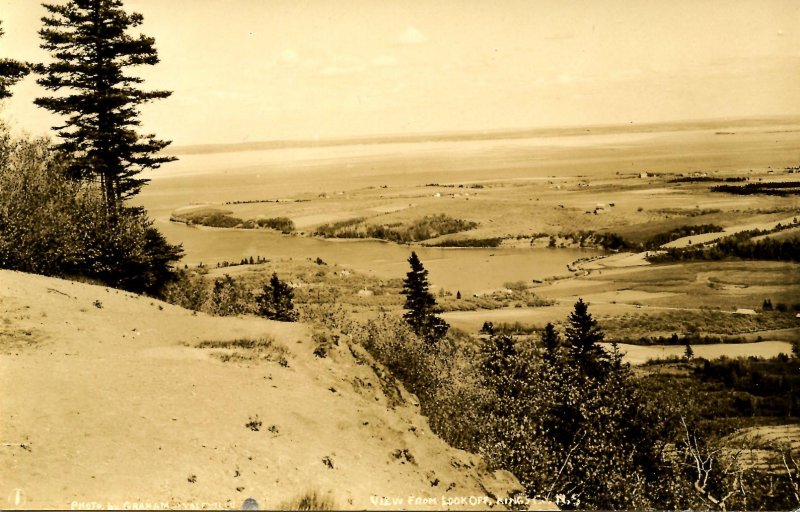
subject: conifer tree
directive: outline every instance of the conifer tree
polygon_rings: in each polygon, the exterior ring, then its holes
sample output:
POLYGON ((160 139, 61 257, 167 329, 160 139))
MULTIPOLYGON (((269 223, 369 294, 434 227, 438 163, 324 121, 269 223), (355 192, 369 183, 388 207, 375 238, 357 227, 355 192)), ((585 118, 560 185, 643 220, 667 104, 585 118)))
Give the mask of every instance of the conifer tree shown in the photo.
POLYGON ((584 374, 594 377, 601 376, 608 368, 609 360, 608 353, 598 344, 604 340, 604 335, 597 322, 588 311, 588 305, 580 298, 575 304, 573 312, 569 315, 565 329, 565 338, 569 346, 569 360, 580 368, 584 374))
MULTIPOLYGON (((23 78, 30 72, 30 65, 8 58, 0 58, 0 99, 11 97, 10 87, 23 78)), ((2 21, 0 21, 0 38, 4 33, 2 26, 2 21)))
POLYGON ((694 356, 694 352, 688 340, 689 339, 686 339, 685 346, 684 356, 687 361, 690 361, 694 356))
POLYGON ((428 342, 435 343, 446 335, 449 325, 436 315, 439 311, 434 297, 429 291, 429 284, 427 278, 428 271, 424 267, 414 251, 408 260, 412 270, 407 273, 401 293, 406 295, 404 318, 416 334, 424 337, 428 342))
POLYGON ((73 178, 100 181, 108 210, 119 207, 123 200, 135 195, 147 181, 139 176, 142 171, 157 168, 175 158, 157 154, 170 143, 157 139, 154 134, 138 134, 140 106, 150 101, 168 97, 171 91, 146 91, 141 88, 142 78, 130 73, 131 67, 156 65, 159 61, 153 39, 144 35, 132 36, 127 32, 143 23, 143 16, 138 13, 126 13, 121 0, 70 0, 64 4, 43 4, 49 15, 42 18, 44 26, 39 32, 42 42, 41 47, 50 52, 54 62, 36 67, 41 76, 37 82, 55 95, 36 99, 35 104, 66 118, 62 125, 54 127, 62 141, 57 147, 71 157, 70 174, 73 178))
POLYGON ((542 333, 541 340, 545 351, 544 358, 552 362, 558 359, 558 348, 560 344, 559 336, 552 323, 548 323, 545 327, 545 329, 542 333))
POLYGON ((256 297, 256 301, 258 314, 272 320, 292 322, 297 320, 297 314, 294 310, 293 299, 293 292, 290 286, 278 278, 274 272, 269 282, 264 285, 262 293, 256 297))

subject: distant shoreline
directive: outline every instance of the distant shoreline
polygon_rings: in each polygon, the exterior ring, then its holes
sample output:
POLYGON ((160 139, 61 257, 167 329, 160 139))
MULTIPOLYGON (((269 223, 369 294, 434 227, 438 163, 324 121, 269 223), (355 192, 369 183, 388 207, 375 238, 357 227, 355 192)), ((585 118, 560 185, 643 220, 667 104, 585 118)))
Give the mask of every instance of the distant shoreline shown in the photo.
POLYGON ((767 117, 707 119, 648 123, 612 124, 534 128, 501 129, 503 130, 436 132, 413 134, 395 134, 347 137, 326 139, 302 139, 259 141, 234 143, 180 145, 170 147, 166 152, 175 155, 207 154, 294 148, 406 143, 464 141, 558 137, 629 133, 645 133, 669 131, 683 131, 737 127, 744 128, 773 125, 782 123, 800 124, 800 116, 769 116, 767 117))

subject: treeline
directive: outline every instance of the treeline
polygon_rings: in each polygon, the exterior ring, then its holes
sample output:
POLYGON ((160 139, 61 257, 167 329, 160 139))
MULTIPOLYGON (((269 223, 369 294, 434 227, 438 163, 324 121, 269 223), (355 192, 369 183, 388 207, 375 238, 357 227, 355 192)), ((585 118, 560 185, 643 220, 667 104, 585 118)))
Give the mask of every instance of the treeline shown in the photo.
POLYGON ((739 195, 748 195, 759 194, 779 196, 787 196, 800 194, 800 182, 796 181, 788 182, 769 182, 749 183, 743 186, 723 185, 713 186, 709 189, 714 192, 721 192, 739 195))
POLYGON ((495 248, 500 246, 503 242, 503 238, 499 237, 493 238, 463 239, 458 239, 444 240, 428 244, 422 244, 428 247, 442 247, 465 248, 495 248))
POLYGON ((729 359, 725 358, 713 361, 705 360, 693 369, 695 376, 704 382, 722 385, 727 392, 722 406, 716 412, 721 415, 730 416, 771 416, 789 418, 800 415, 800 375, 797 371, 797 360, 793 361, 786 354, 785 356, 767 360, 758 358, 740 359, 729 359))
POLYGON ((315 230, 314 235, 326 238, 374 238, 399 243, 408 243, 426 240, 440 236, 470 230, 478 227, 478 223, 450 217, 444 214, 438 214, 423 217, 407 225, 400 222, 380 225, 366 224, 364 218, 355 218, 322 225, 315 230))
POLYGON ((252 314, 279 321, 296 321, 298 317, 293 304, 294 294, 291 286, 278 278, 277 274, 273 273, 270 279, 253 288, 243 284, 227 274, 209 283, 202 275, 186 270, 180 270, 175 281, 166 284, 164 291, 164 297, 166 301, 184 308, 219 316, 230 316, 252 314))
MULTIPOLYGON (((621 236, 612 232, 604 233, 587 230, 583 230, 575 232, 559 232, 557 236, 560 238, 571 241, 572 243, 581 247, 600 247, 607 250, 617 251, 622 250, 630 250, 634 248, 633 244, 621 236)), ((557 240, 555 236, 549 235, 550 238, 548 248, 557 248, 557 240)))
POLYGON ((668 180, 668 183, 691 183, 714 182, 741 182, 749 180, 745 177, 725 177, 727 178, 704 176, 690 176, 686 177, 681 177, 675 178, 668 180))
POLYGON ((643 386, 651 390, 682 389, 684 393, 698 404, 697 420, 723 435, 732 431, 738 425, 752 423, 752 418, 770 418, 786 421, 791 418, 797 418, 800 413, 800 376, 797 372, 798 354, 793 357, 785 353, 769 360, 755 357, 731 359, 725 357, 715 360, 696 359, 690 362, 683 360, 666 361, 657 364, 679 364, 689 372, 670 372, 656 371, 646 374, 642 381, 643 386))
POLYGON ((677 248, 670 248, 662 252, 651 254, 647 256, 648 261, 655 263, 682 261, 715 261, 732 258, 751 260, 800 261, 800 238, 792 238, 784 240, 776 240, 768 237, 761 240, 751 240, 752 233, 744 232, 721 239, 713 246, 677 248))
POLYGON ((725 231, 723 227, 715 224, 703 224, 699 225, 687 225, 679 227, 666 232, 655 235, 642 245, 644 248, 650 250, 655 249, 665 244, 684 237, 708 233, 716 233, 725 231))
POLYGON ((670 336, 644 336, 637 338, 621 338, 616 340, 620 343, 646 346, 653 345, 673 345, 677 346, 688 345, 723 344, 735 344, 748 343, 747 339, 740 336, 735 336, 703 335, 694 333, 690 333, 681 335, 675 333, 670 336))
POLYGON ((200 211, 177 215, 173 215, 170 220, 174 222, 181 222, 191 225, 197 224, 208 227, 223 228, 231 228, 250 229, 263 228, 276 230, 286 234, 292 233, 295 229, 295 225, 291 219, 287 217, 280 217, 249 219, 244 220, 241 218, 233 216, 230 212, 215 210, 200 210, 200 211))
MULTIPOLYGON (((636 251, 651 250, 659 247, 664 244, 686 236, 691 236, 705 233, 722 232, 724 228, 714 224, 703 224, 701 225, 685 225, 654 235, 644 242, 634 242, 616 233, 610 232, 581 231, 573 232, 560 232, 558 237, 568 240, 581 247, 595 246, 614 251, 636 251)), ((556 247, 556 238, 551 236, 549 247, 556 247)))

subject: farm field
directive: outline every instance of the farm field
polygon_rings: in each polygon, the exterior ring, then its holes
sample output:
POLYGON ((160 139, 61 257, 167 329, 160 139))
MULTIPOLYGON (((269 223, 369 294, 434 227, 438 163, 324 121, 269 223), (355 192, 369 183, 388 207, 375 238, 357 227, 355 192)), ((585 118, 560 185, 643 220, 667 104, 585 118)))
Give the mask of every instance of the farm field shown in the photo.
POLYGON ((6 1, 0 11, 0 496, 8 509, 135 510, 800 510, 800 39, 798 2, 462 2, 305 2, 109 0, 6 1))
MULTIPOLYGON (((429 268, 433 285, 470 294, 500 288, 505 282, 574 276, 573 261, 600 257, 605 250, 573 236, 578 232, 617 233, 635 242, 685 225, 718 224, 728 232, 791 221, 800 209, 797 197, 737 196, 709 192, 706 183, 671 182, 678 176, 696 174, 769 180, 800 157, 800 124, 778 124, 732 127, 733 135, 723 137, 715 134, 726 125, 670 125, 625 130, 601 128, 565 135, 557 131, 477 140, 454 137, 436 141, 350 141, 337 145, 235 151, 236 147, 194 148, 167 169, 152 174, 153 180, 138 199, 170 241, 184 244, 184 263, 213 265, 259 256, 269 259, 317 257, 383 278, 402 277, 406 256, 415 249, 429 268), (427 216, 443 215, 477 224, 473 229, 433 237, 407 246, 367 240, 331 240, 311 236, 321 225, 362 218, 362 225, 407 226, 427 216), (209 209, 241 219, 289 218, 295 231, 287 236, 268 229, 211 228, 169 221, 200 208, 209 209), (464 243, 499 238, 499 246, 490 248, 428 249, 426 245, 464 243)), ((674 285, 657 299, 663 306, 681 297, 674 285)), ((740 298, 726 296, 724 307, 729 307, 740 298)), ((584 269, 606 266, 588 262, 584 269)), ((671 242, 681 245, 694 236, 671 242)))

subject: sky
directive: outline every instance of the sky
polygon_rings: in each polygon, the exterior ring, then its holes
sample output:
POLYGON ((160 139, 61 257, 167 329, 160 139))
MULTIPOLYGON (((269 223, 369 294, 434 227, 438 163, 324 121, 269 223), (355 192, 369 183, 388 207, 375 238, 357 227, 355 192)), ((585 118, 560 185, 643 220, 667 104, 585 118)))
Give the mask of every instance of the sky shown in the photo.
MULTIPOLYGON (((654 122, 671 120, 800 114, 800 0, 589 0, 585 1, 513 0, 128 0, 125 8, 144 14, 144 24, 136 30, 154 37, 161 61, 157 66, 139 71, 147 88, 173 90, 172 96, 143 107, 143 129, 178 144, 227 143, 267 140, 329 138, 369 135, 654 122)), ((39 62, 48 60, 36 36, 44 10, 35 0, 0 0, 0 15, 6 35, 0 39, 0 56, 39 62)), ((44 133, 59 120, 31 103, 44 93, 30 77, 13 89, 15 96, 1 105, 0 116, 17 128, 35 134, 44 133)))

